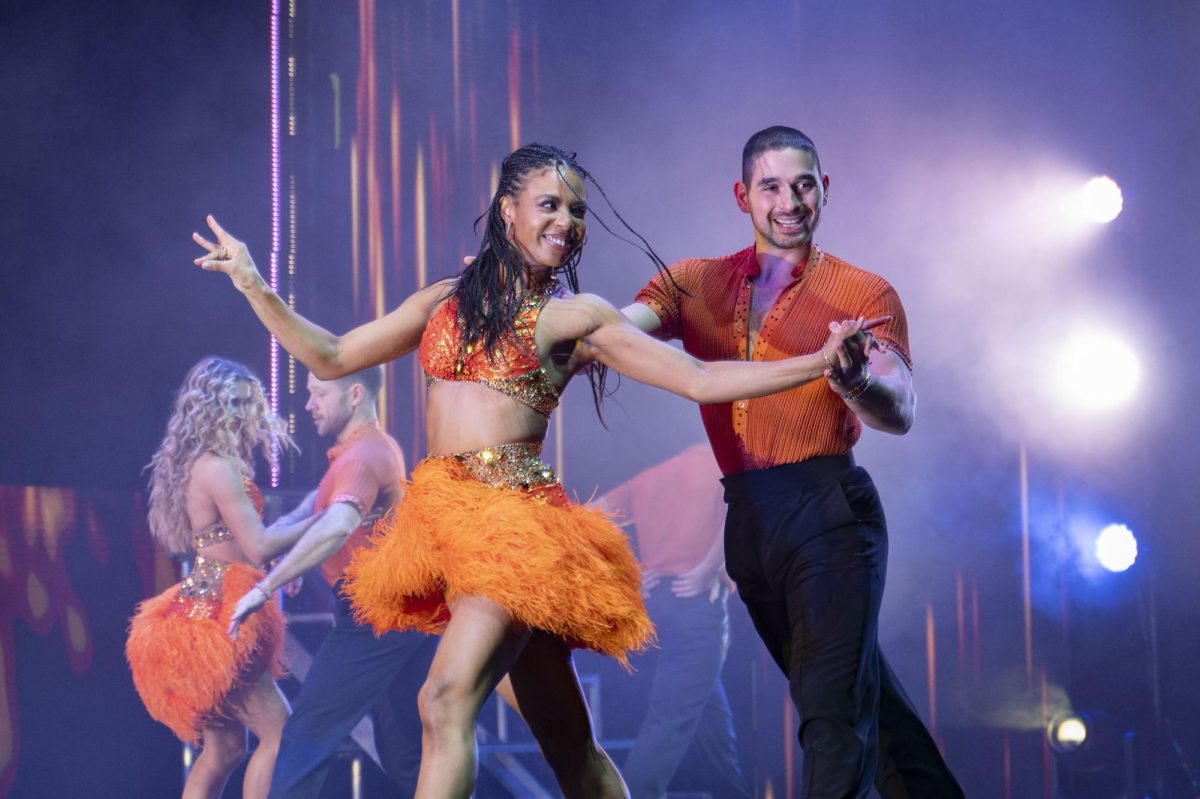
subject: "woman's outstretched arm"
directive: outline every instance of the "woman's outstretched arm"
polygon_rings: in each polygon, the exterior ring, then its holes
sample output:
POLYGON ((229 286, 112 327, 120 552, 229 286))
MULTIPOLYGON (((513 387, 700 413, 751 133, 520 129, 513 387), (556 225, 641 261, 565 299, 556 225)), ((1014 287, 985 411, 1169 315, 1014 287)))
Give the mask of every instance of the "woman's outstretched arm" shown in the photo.
POLYGON ((387 315, 360 326, 340 336, 334 334, 298 314, 271 288, 258 271, 244 243, 232 236, 210 215, 206 219, 216 239, 216 243, 194 232, 193 240, 208 252, 194 261, 205 270, 223 272, 230 277, 235 287, 244 295, 259 318, 285 349, 300 361, 319 379, 331 380, 396 358, 415 350, 433 308, 451 291, 447 280, 436 283, 417 291, 387 315))
POLYGON ((866 330, 887 320, 855 320, 830 322, 830 334, 823 348, 813 353, 775 361, 701 361, 644 333, 608 302, 596 296, 583 294, 551 304, 544 310, 538 333, 556 340, 578 339, 574 363, 579 369, 590 361, 597 361, 635 380, 667 390, 702 404, 725 402, 762 396, 795 387, 827 376, 839 345, 844 341, 865 335, 866 330))

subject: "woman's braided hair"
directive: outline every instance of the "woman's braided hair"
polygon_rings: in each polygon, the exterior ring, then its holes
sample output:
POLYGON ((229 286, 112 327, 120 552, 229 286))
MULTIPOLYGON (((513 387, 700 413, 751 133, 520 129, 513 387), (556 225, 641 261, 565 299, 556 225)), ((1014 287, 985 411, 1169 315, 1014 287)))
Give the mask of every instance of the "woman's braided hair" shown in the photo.
MULTIPOLYGON (((515 319, 520 310, 524 277, 524 258, 513 242, 509 241, 500 209, 500 199, 505 196, 515 199, 529 173, 552 167, 566 183, 566 171, 571 170, 594 185, 622 225, 640 241, 640 245, 617 234, 597 215, 596 220, 607 231, 638 248, 670 279, 663 262, 642 236, 632 229, 613 207, 602 187, 577 161, 575 154, 554 146, 533 143, 522 147, 508 155, 502 162, 497 188, 488 209, 475 222, 476 229, 484 222, 480 248, 473 263, 459 275, 453 293, 457 306, 463 347, 480 342, 489 354, 501 342, 513 336, 515 319)), ((607 366, 593 362, 585 368, 598 414, 602 421, 601 401, 610 392, 606 390, 607 366)), ((579 240, 557 271, 572 292, 579 293, 577 269, 585 240, 579 240)))

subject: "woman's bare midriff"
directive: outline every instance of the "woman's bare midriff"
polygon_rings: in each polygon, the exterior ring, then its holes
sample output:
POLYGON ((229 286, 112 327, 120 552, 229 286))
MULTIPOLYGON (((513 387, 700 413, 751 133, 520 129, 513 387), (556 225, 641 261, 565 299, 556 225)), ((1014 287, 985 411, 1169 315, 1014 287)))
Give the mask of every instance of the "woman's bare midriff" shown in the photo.
POLYGON ((548 418, 516 400, 482 384, 465 382, 436 382, 428 388, 426 415, 426 432, 429 455, 434 456, 470 452, 501 444, 543 441, 547 433, 548 418))

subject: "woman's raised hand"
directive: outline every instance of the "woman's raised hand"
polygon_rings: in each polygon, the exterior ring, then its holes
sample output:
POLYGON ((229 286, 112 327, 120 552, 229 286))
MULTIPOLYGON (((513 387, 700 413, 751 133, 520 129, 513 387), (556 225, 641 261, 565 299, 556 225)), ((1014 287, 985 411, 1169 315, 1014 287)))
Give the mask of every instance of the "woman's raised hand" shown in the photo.
POLYGON ((264 283, 244 243, 233 237, 219 225, 212 215, 208 215, 206 221, 216 239, 214 243, 198 233, 192 233, 193 240, 208 252, 194 260, 195 264, 206 270, 223 272, 230 277, 236 288, 244 293, 264 283))

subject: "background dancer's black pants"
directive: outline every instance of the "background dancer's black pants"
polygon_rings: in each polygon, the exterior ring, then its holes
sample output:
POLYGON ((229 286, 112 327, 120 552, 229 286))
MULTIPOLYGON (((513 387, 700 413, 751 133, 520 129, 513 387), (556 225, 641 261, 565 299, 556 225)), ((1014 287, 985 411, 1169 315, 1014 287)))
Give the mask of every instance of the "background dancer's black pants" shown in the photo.
POLYGON ((883 796, 927 799, 964 796, 939 751, 883 657, 877 643, 877 622, 886 576, 887 529, 879 497, 869 475, 849 455, 813 458, 803 462, 727 476, 722 480, 729 509, 725 534, 726 565, 761 637, 787 678, 800 721, 799 739, 804 753, 802 796, 808 799, 848 799, 866 796, 874 780, 883 796))
POLYGON ((270 792, 271 799, 315 799, 321 794, 329 768, 331 755, 369 710, 373 716, 375 745, 385 772, 395 781, 402 797, 414 794, 421 756, 421 727, 415 699, 434 655, 438 638, 413 631, 392 632, 376 637, 371 627, 355 623, 348 601, 340 594, 340 581, 336 589, 335 625, 320 645, 283 731, 270 792))

